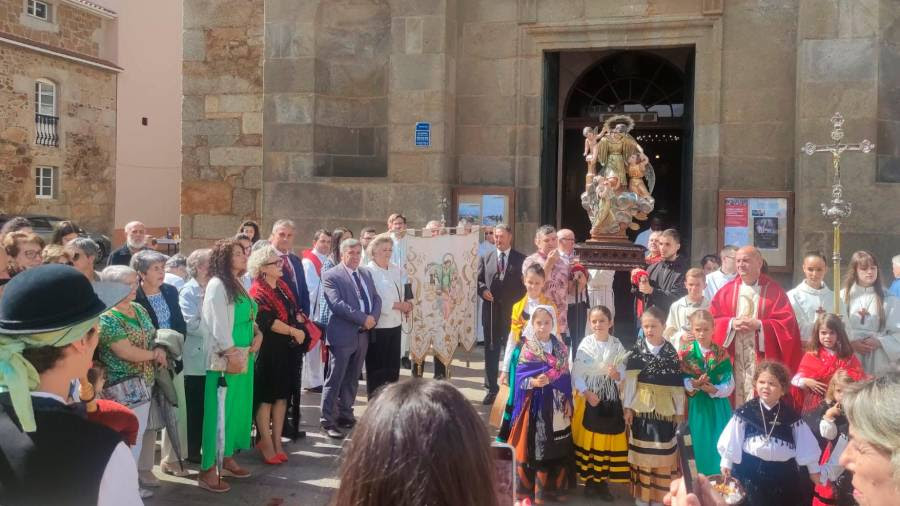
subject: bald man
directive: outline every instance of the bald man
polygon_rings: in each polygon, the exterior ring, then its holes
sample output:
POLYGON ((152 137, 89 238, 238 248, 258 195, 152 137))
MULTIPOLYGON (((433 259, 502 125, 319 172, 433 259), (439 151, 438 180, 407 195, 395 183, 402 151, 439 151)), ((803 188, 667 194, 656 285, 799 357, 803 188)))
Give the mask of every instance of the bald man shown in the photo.
POLYGON ((145 225, 141 222, 137 221, 133 221, 126 224, 124 228, 126 243, 120 248, 112 252, 108 260, 108 265, 123 265, 128 266, 133 255, 138 252, 146 248, 146 244, 147 238, 145 225))
POLYGON ((762 273, 763 259, 761 253, 755 247, 746 246, 739 249, 735 256, 737 276, 717 292, 710 305, 710 311, 715 319, 714 342, 728 349, 734 360, 735 401, 738 405, 752 398, 754 390, 753 378, 758 360, 771 359, 784 363, 792 373, 796 372, 802 353, 798 324, 788 297, 782 288, 774 281, 762 273))

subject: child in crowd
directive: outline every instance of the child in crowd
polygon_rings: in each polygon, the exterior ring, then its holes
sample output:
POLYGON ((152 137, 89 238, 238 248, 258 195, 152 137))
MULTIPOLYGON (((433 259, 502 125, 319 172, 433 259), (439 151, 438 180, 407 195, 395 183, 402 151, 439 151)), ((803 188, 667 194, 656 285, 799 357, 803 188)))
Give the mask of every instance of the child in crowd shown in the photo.
POLYGON ((801 392, 795 404, 802 407, 801 413, 807 413, 820 405, 833 375, 841 368, 857 382, 866 377, 860 362, 853 352, 843 323, 839 316, 832 314, 825 314, 817 319, 811 333, 808 349, 801 361, 797 373, 792 380, 792 384, 799 388, 794 392, 801 392))
POLYGON ((684 375, 684 385, 689 397, 688 420, 691 432, 696 463, 699 472, 709 476, 719 473, 720 458, 716 446, 719 437, 733 414, 729 397, 734 390, 734 380, 731 360, 726 350, 712 342, 714 319, 711 313, 703 308, 694 312, 689 318, 690 330, 695 340, 683 344, 679 351, 684 375))
POLYGON ((631 465, 633 492, 637 505, 656 505, 661 504, 671 482, 678 474, 677 448, 675 434, 677 423, 684 414, 685 394, 680 361, 675 349, 663 336, 665 314, 657 307, 651 306, 644 311, 640 321, 644 338, 639 338, 627 360, 625 390, 623 403, 625 423, 631 427, 628 460, 631 465))
MULTIPOLYGON (((542 305, 554 307, 551 301, 542 291, 545 284, 545 272, 539 264, 533 264, 526 269, 523 278, 527 294, 512 307, 510 331, 502 360, 499 367, 501 373, 500 380, 501 384, 508 385, 511 377, 515 377, 519 357, 522 333, 535 308, 542 305)), ((511 418, 514 397, 511 392, 508 398, 497 440, 503 442, 507 439, 511 426, 511 418)))
POLYGON ((827 263, 825 257, 819 252, 809 252, 804 256, 802 268, 804 275, 804 280, 794 288, 787 292, 788 297, 795 314, 800 331, 800 337, 804 344, 808 343, 812 334, 812 329, 819 317, 833 309, 834 301, 834 292, 825 285, 824 280, 827 270, 827 263))
MULTIPOLYGON (((824 399, 815 410, 810 413, 807 419, 810 426, 818 440, 820 447, 823 452, 820 465, 824 464, 831 459, 831 455, 834 445, 840 436, 849 437, 848 431, 849 425, 848 420, 843 411, 841 404, 844 388, 859 380, 843 369, 839 369, 832 375, 824 399)), ((844 470, 835 481, 816 485, 813 500, 813 506, 825 506, 829 505, 846 506, 853 506, 857 504, 853 497, 852 472, 844 470)))
POLYGON ((745 488, 747 506, 795 506, 803 504, 803 477, 800 472, 800 466, 807 466, 811 480, 816 484, 819 480, 819 446, 810 428, 784 397, 790 385, 790 377, 787 368, 779 362, 764 360, 758 364, 753 380, 757 396, 737 409, 719 438, 717 447, 721 456, 721 471, 723 475, 736 477, 745 488))
POLYGON ((521 338, 521 349, 511 390, 514 397, 514 404, 509 442, 515 449, 517 465, 517 498, 521 501, 532 500, 534 504, 543 504, 548 500, 564 501, 577 483, 574 470, 575 457, 571 431, 572 403, 572 381, 568 365, 569 350, 557 335, 556 312, 552 306, 541 305, 535 308, 521 338))
POLYGON ((589 496, 598 495, 602 501, 610 502, 614 500, 607 483, 628 483, 630 479, 628 459, 628 446, 625 434, 624 414, 620 394, 620 385, 625 376, 625 361, 627 352, 618 339, 609 333, 613 325, 612 312, 606 306, 594 306, 588 314, 592 332, 581 340, 573 367, 573 382, 575 391, 573 424, 572 429, 578 473, 586 485, 585 494, 589 496))
POLYGON ((709 300, 705 298, 703 294, 706 287, 706 276, 700 268, 691 268, 685 273, 684 283, 688 293, 683 297, 675 301, 670 307, 664 332, 664 336, 672 343, 676 350, 680 350, 683 339, 694 340, 690 335, 689 316, 699 309, 708 309, 710 304, 709 300))

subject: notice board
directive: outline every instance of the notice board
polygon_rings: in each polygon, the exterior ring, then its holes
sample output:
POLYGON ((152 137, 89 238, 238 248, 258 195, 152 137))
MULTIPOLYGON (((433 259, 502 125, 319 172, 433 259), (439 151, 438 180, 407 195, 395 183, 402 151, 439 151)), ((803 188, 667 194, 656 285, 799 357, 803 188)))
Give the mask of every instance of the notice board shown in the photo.
POLYGON ((737 191, 721 190, 718 196, 718 240, 719 250, 727 244, 739 247, 751 245, 759 249, 771 272, 793 272, 794 192, 782 191, 737 191))

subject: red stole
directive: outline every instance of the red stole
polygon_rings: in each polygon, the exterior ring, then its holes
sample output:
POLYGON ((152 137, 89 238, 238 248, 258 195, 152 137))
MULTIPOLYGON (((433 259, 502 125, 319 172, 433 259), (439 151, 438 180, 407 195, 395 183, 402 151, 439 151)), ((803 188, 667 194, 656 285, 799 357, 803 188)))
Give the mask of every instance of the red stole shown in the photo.
MULTIPOLYGON (((779 361, 786 365, 792 374, 797 370, 802 354, 802 349, 799 328, 792 307, 784 290, 770 278, 765 275, 761 275, 758 282, 760 286, 759 305, 756 312, 765 340, 765 353, 760 353, 757 349, 757 360, 764 358, 779 361)), ((736 316, 739 300, 738 296, 741 282, 740 276, 736 276, 718 291, 711 302, 709 309, 715 319, 714 342, 722 346, 728 334, 730 321, 736 316)), ((730 356, 734 356, 734 342, 728 348, 730 356)))
MULTIPOLYGON (((805 353, 799 365, 798 372, 802 377, 811 379, 828 384, 837 370, 843 369, 856 381, 862 380, 866 376, 861 364, 855 354, 851 353, 849 357, 841 358, 836 354, 830 353, 823 348, 816 352, 809 351, 805 353)), ((823 400, 822 396, 811 390, 801 390, 802 401, 803 413, 814 410, 823 400)))
POLYGON ((302 252, 302 258, 307 259, 314 265, 317 274, 321 279, 322 261, 318 257, 313 251, 312 249, 307 249, 302 252))

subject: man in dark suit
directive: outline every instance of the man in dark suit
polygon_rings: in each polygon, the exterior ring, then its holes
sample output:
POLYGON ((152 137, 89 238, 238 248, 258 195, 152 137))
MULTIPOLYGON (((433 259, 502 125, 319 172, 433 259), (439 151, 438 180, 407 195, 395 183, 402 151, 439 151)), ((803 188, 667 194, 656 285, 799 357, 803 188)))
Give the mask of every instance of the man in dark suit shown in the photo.
POLYGON ((325 300, 332 313, 326 332, 326 341, 330 351, 329 360, 329 370, 322 393, 320 423, 328 436, 337 439, 343 438, 344 434, 338 428, 351 429, 356 423, 352 409, 358 388, 359 378, 367 350, 371 331, 375 326, 381 311, 381 300, 376 290, 371 274, 365 268, 359 268, 361 257, 361 244, 355 239, 346 239, 340 243, 341 263, 323 273, 322 278, 325 300))
POLYGON ((526 292, 521 273, 525 255, 511 248, 512 236, 510 226, 500 223, 494 229, 495 248, 480 258, 477 291, 482 300, 482 323, 484 330, 485 362, 486 387, 488 391, 483 401, 484 405, 493 404, 499 389, 498 381, 498 369, 501 352, 509 332, 512 306, 522 298, 526 292))

